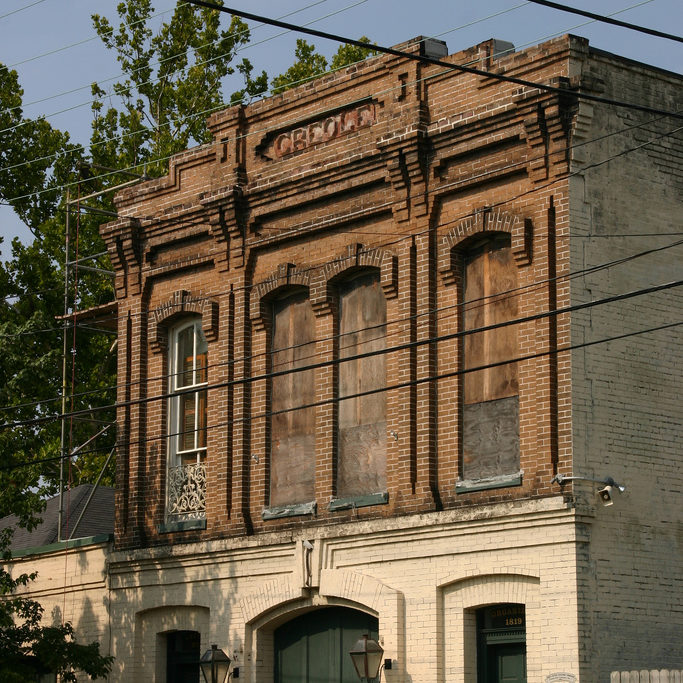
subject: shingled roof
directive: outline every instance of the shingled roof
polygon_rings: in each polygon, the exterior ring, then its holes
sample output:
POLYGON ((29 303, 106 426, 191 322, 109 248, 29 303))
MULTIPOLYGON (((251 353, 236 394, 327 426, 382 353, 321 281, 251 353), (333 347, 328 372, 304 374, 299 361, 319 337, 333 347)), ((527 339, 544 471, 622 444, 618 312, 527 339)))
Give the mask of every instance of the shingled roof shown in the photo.
MULTIPOLYGON (((13 552, 50 545, 58 541, 58 529, 59 495, 47 500, 46 508, 41 515, 42 521, 32 532, 17 526, 18 519, 14 514, 0 519, 0 529, 15 527, 11 547, 13 552)), ((114 488, 98 487, 72 538, 81 538, 113 533, 114 525, 114 488)), ((84 484, 64 492, 64 511, 62 523, 62 539, 68 538, 81 513, 94 486, 90 484, 84 484)))

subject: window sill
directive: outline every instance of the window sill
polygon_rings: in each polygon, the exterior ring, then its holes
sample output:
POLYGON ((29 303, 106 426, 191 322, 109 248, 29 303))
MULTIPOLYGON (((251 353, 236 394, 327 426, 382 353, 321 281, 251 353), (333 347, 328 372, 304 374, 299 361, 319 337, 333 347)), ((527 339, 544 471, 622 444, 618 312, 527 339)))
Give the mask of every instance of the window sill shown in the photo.
POLYGON ((389 500, 389 496, 388 492, 377 493, 353 497, 333 499, 329 504, 328 509, 331 511, 344 510, 370 506, 387 504, 389 500))
POLYGON ((510 474, 500 475, 478 479, 462 480, 457 482, 455 486, 456 494, 465 493, 482 490, 503 488, 507 487, 518 486, 522 485, 522 479, 523 471, 520 470, 519 472, 510 474))
POLYGON ((202 519, 196 519, 181 521, 166 522, 157 526, 157 533, 166 533, 181 532, 193 530, 201 530, 206 529, 206 518, 202 519))
POLYGON ((312 517, 316 512, 316 502, 308 502, 306 503, 302 503, 265 508, 262 512, 262 519, 267 520, 278 519, 288 517, 311 515, 312 517))

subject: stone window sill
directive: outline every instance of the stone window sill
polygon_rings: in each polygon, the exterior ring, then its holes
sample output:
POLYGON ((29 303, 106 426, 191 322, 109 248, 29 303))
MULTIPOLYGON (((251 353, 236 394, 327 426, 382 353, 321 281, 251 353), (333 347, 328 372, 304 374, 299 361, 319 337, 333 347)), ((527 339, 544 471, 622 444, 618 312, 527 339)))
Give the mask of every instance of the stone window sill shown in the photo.
POLYGON ((312 517, 316 512, 316 502, 308 502, 306 503, 302 503, 287 505, 270 507, 263 510, 262 513, 262 519, 267 520, 278 519, 288 517, 311 515, 312 517))
POLYGON ((168 533, 181 532, 195 530, 201 530, 206 529, 206 518, 202 519, 196 519, 180 521, 171 521, 157 526, 158 533, 168 533))
POLYGON ((389 496, 388 492, 380 492, 380 493, 344 498, 337 498, 332 500, 327 508, 331 511, 344 510, 370 506, 387 504, 389 500, 389 496))
POLYGON ((455 489, 457 494, 482 490, 502 488, 522 485, 522 479, 523 471, 520 470, 519 472, 510 474, 500 475, 478 479, 461 480, 456 483, 455 489))

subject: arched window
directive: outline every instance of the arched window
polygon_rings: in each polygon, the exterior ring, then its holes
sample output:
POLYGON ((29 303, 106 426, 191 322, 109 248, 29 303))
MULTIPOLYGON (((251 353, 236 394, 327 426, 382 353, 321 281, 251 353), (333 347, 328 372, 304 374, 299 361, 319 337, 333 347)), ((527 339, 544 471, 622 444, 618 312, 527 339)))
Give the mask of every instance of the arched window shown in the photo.
POLYGON ((517 268, 513 258, 509 234, 495 234, 470 247, 464 254, 463 263, 463 327, 466 332, 462 348, 465 373, 463 385, 463 477, 468 480, 515 473, 519 470, 519 446, 518 363, 513 361, 518 355, 518 333, 516 324, 475 332, 470 331, 513 320, 518 316, 517 268))
POLYGON ((205 464, 207 431, 207 343, 202 330, 200 319, 193 319, 179 324, 171 330, 169 350, 169 406, 168 433, 169 453, 167 473, 167 518, 174 520, 190 519, 204 516, 206 472, 205 464))
POLYGON ((338 391, 337 496, 341 498, 386 491, 386 392, 380 391, 386 387, 386 360, 383 351, 386 347, 386 299, 380 284, 379 271, 366 270, 339 283, 339 350, 338 391), (362 358, 356 356, 376 351, 381 353, 362 358))
POLYGON ((274 374, 271 383, 270 465, 270 506, 276 506, 309 502, 315 499, 315 409, 311 406, 315 401, 315 375, 313 370, 295 370, 315 363, 315 319, 306 289, 298 289, 272 302, 272 324, 271 369, 274 374))

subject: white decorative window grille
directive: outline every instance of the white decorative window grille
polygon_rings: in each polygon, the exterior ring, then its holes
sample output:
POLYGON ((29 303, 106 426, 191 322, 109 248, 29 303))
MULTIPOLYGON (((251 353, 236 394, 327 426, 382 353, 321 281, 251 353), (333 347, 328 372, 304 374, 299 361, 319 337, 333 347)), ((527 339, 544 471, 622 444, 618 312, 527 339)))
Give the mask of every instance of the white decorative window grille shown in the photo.
POLYGON ((172 521, 201 518, 205 516, 206 475, 207 389, 207 343, 202 331, 200 319, 182 323, 172 331, 169 358, 169 391, 172 395, 169 404, 169 455, 167 471, 167 492, 166 517, 172 521))
POLYGON ((203 462, 194 464, 169 467, 168 478, 167 514, 170 519, 190 519, 203 518, 205 514, 206 476, 206 466, 203 462))

